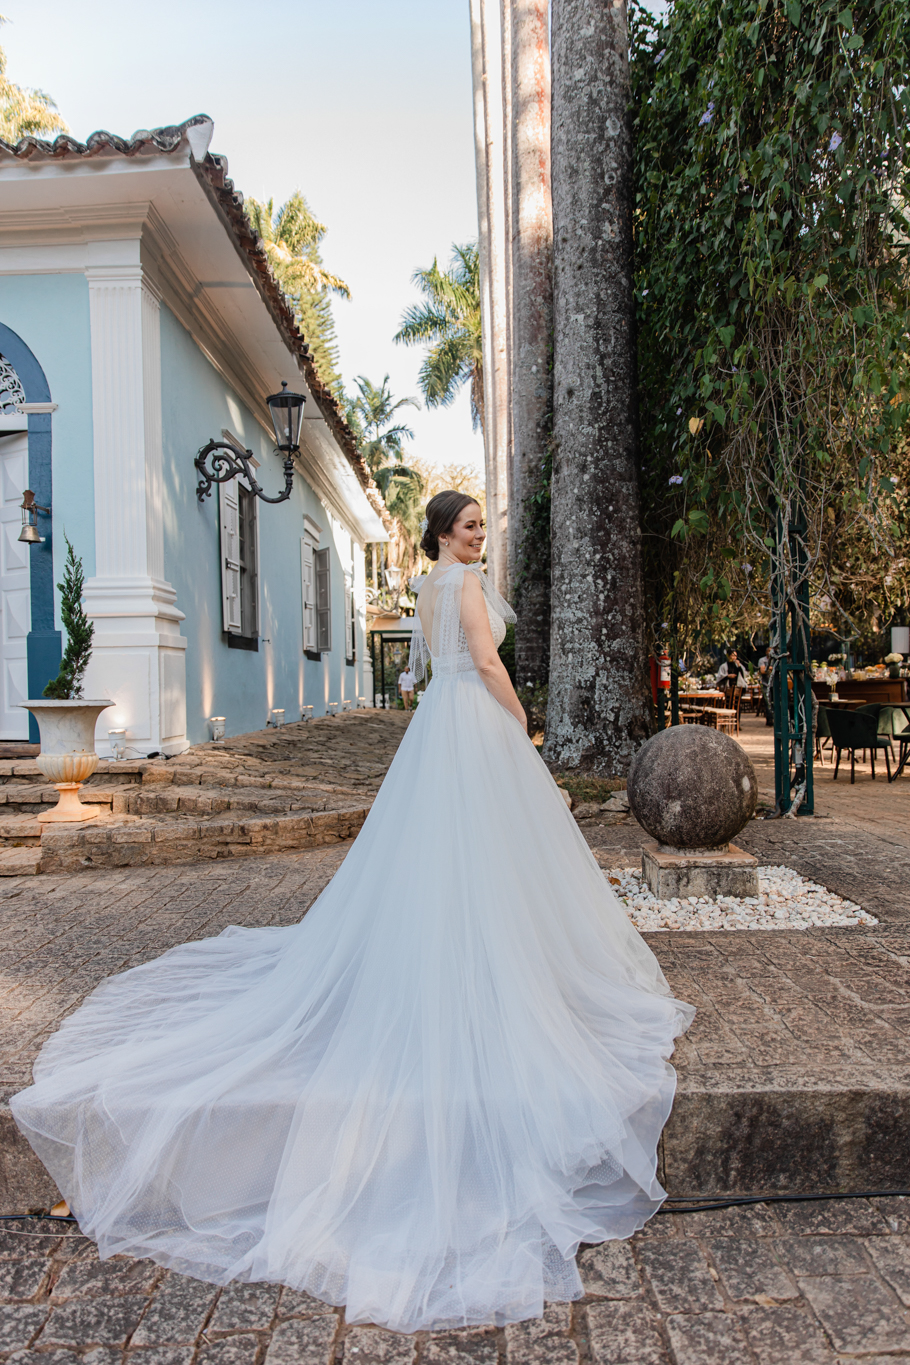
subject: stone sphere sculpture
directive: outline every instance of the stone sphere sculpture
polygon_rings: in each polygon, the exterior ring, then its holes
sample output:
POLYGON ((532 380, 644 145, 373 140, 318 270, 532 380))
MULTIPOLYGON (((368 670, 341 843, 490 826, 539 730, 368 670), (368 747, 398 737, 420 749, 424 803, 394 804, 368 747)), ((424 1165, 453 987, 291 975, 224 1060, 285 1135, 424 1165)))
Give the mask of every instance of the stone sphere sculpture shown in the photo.
POLYGON ((628 799, 632 812, 644 829, 666 847, 687 851, 721 849, 743 829, 754 813, 757 799, 757 782, 754 767, 741 746, 729 735, 700 725, 680 725, 664 730, 648 740, 634 758, 628 777, 628 799))

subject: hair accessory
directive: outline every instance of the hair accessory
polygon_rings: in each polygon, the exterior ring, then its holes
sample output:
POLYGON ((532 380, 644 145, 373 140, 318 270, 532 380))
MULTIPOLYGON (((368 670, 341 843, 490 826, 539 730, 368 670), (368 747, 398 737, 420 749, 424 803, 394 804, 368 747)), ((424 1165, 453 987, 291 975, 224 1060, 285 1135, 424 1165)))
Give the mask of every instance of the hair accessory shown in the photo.
POLYGON ((420 529, 421 535, 425 534, 427 530, 428 526, 428 521, 425 516, 420 523, 420 529))

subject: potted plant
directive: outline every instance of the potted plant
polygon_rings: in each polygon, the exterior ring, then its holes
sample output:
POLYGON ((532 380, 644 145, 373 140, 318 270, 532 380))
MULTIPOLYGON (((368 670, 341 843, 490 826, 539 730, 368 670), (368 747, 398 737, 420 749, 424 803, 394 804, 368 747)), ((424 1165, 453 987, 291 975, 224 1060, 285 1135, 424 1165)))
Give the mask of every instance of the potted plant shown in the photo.
POLYGON ((900 667, 903 661, 903 657, 901 654, 892 652, 885 656, 884 662, 888 666, 889 676, 893 679, 898 679, 900 676, 900 667))
POLYGON ((85 821, 96 817, 97 810, 82 805, 77 793, 83 783, 97 768, 99 760, 94 748, 94 734, 98 714, 114 704, 108 700, 87 700, 83 698, 83 679, 92 651, 93 626, 86 616, 82 603, 84 578, 81 558, 76 557, 72 544, 64 537, 68 549, 63 580, 58 586, 61 593, 61 618, 67 633, 67 641, 58 676, 48 683, 41 700, 30 700, 23 704, 35 717, 39 727, 41 750, 36 760, 39 770, 56 786, 60 796, 56 807, 37 817, 42 822, 85 821))

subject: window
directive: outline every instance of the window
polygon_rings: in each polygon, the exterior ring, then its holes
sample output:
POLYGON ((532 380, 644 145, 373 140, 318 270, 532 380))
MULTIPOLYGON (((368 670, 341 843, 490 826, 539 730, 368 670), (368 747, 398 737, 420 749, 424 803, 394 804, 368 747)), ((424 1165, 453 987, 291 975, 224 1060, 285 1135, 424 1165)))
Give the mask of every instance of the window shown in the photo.
POLYGON ((308 534, 301 541, 301 570, 303 621, 303 650, 306 655, 319 658, 316 652, 316 609, 315 586, 315 561, 316 547, 308 534))
POLYGON ((345 575, 345 664, 350 665, 355 664, 356 660, 355 608, 352 581, 350 575, 345 575))
POLYGON ((240 484, 238 488, 239 502, 239 561, 241 616, 242 633, 248 636, 258 636, 258 590, 256 564, 257 557, 256 534, 257 530, 256 519, 257 499, 252 492, 240 484))
POLYGON ((257 504, 255 496, 236 478, 219 485, 221 532, 221 561, 223 628, 227 634, 229 647, 258 650, 257 504))

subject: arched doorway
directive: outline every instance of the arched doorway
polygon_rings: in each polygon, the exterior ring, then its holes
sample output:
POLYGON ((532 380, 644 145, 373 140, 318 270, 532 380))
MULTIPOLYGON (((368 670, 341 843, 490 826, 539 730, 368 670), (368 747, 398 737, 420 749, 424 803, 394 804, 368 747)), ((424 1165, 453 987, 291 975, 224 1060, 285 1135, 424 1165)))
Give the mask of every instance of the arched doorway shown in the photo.
POLYGON ((38 739, 36 722, 18 707, 28 696, 40 696, 47 681, 57 673, 61 654, 61 635, 54 627, 53 557, 49 518, 42 518, 43 543, 29 546, 17 540, 21 526, 20 505, 25 487, 32 488, 38 504, 52 508, 51 425, 52 402, 46 378, 33 353, 16 333, 0 322, 0 740, 38 739))

